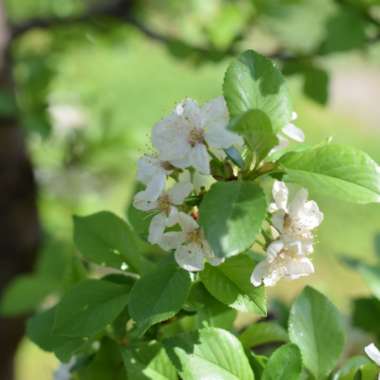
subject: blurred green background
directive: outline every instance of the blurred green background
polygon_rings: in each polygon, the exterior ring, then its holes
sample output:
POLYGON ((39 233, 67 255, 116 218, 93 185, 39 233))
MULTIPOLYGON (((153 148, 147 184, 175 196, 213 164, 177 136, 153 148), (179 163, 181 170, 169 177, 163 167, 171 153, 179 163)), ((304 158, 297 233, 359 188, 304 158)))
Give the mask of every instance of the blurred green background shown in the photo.
MULTIPOLYGON (((87 214, 106 209, 123 216, 133 190, 136 160, 141 154, 151 151, 149 136, 151 127, 172 109, 176 102, 188 96, 202 102, 221 94, 224 71, 234 53, 250 47, 280 59, 276 61, 287 75, 295 109, 299 116, 296 125, 304 129, 308 143, 316 143, 331 137, 337 142, 350 144, 365 151, 380 163, 380 44, 367 41, 375 36, 375 23, 360 17, 364 11, 377 15, 377 1, 348 1, 348 8, 340 8, 342 2, 330 0, 256 1, 200 0, 136 1, 125 18, 98 16, 82 17, 88 10, 105 4, 93 1, 59 0, 6 0, 5 7, 8 18, 13 25, 22 25, 27 20, 51 19, 49 27, 33 27, 12 41, 12 68, 17 90, 17 102, 30 156, 39 188, 38 210, 45 237, 37 267, 37 273, 27 284, 13 283, 13 291, 20 303, 11 306, 18 312, 28 312, 41 301, 45 302, 46 286, 59 292, 57 285, 74 250, 72 242, 72 214, 87 214)), ((337 258, 339 254, 345 253, 373 261, 373 238, 380 229, 380 205, 360 206, 317 197, 326 218, 318 233, 315 260, 316 274, 304 280, 289 282, 284 281, 268 293, 290 301, 306 282, 321 290, 344 311, 348 310, 350 298, 356 295, 367 294, 368 290, 359 276, 345 269, 337 258)), ((16 379, 21 380, 43 380, 51 378, 52 369, 57 365, 57 360, 24 340, 20 346, 16 362, 16 379)))

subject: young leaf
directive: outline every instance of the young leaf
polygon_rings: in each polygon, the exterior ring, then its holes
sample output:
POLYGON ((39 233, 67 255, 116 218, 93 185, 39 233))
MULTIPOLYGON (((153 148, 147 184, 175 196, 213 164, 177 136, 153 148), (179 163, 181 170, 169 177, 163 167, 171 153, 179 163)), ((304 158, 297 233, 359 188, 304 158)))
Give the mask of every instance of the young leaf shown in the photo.
POLYGON ((248 249, 253 243, 260 229, 266 214, 267 206, 265 195, 260 187, 254 183, 249 181, 236 181, 234 182, 218 182, 213 185, 210 190, 205 196, 200 206, 200 224, 204 230, 206 238, 211 247, 217 256, 222 257, 227 257, 235 255, 248 249))
POLYGON ((82 338, 73 338, 61 336, 54 334, 53 329, 56 309, 55 307, 35 315, 27 321, 26 332, 27 336, 37 345, 43 350, 50 352, 54 352, 59 359, 63 362, 69 361, 72 355, 85 346, 87 342, 82 338))
POLYGON ((272 343, 277 342, 288 342, 288 335, 285 329, 281 326, 274 322, 260 322, 250 325, 239 337, 239 339, 245 348, 252 348, 264 344, 272 343))
POLYGON ((348 201, 360 203, 380 202, 380 172, 379 165, 374 161, 364 152, 348 146, 333 144, 327 144, 302 151, 289 153, 283 156, 279 161, 280 166, 285 170, 286 174, 285 180, 305 186, 312 190, 318 191, 324 194, 348 201))
POLYGON ((78 370, 78 377, 74 377, 82 380, 108 380, 112 377, 112 380, 127 380, 122 358, 121 355, 118 344, 109 338, 104 338, 100 343, 100 349, 92 359, 89 364, 78 370))
POLYGON ((241 345, 237 338, 226 330, 214 328, 205 328, 196 333, 179 335, 178 337, 172 339, 167 342, 167 349, 169 352, 169 356, 179 372, 181 378, 188 380, 207 380, 212 379, 235 380, 254 380, 254 376, 250 367, 249 362, 241 345))
POLYGON ((310 287, 306 287, 296 300, 291 309, 289 321, 289 332, 290 340, 300 348, 305 367, 318 379, 323 378, 329 374, 336 364, 343 349, 344 343, 344 329, 341 318, 338 311, 332 303, 322 294, 310 287))
POLYGON ((279 131, 291 121, 292 109, 285 81, 281 73, 270 60, 251 50, 242 54, 230 64, 226 72, 223 88, 224 95, 231 117, 238 116, 250 110, 256 109, 262 111, 268 115, 275 132, 279 131))
POLYGON ((252 110, 246 112, 241 116, 234 119, 229 126, 229 129, 243 136, 247 145, 256 155, 256 161, 259 162, 266 157, 273 147, 278 144, 278 140, 272 128, 271 121, 265 113, 259 110, 252 110))
POLYGON ((129 285, 121 285, 102 280, 85 280, 74 287, 66 294, 57 306, 53 333, 71 337, 90 337, 100 332, 109 324, 113 322, 126 306, 128 299, 129 285))
POLYGON ((168 319, 174 316, 182 307, 186 300, 190 290, 191 284, 190 274, 177 266, 175 262, 165 262, 152 272, 138 280, 132 288, 128 307, 131 317, 136 321, 139 331, 143 332, 152 325, 168 319))
POLYGON ((219 266, 212 266, 207 264, 204 270, 200 273, 200 277, 207 290, 217 299, 221 302, 237 310, 245 312, 254 312, 262 315, 266 315, 266 305, 265 292, 263 287, 256 288, 251 285, 250 278, 255 262, 249 257, 244 255, 240 255, 231 258, 219 266))
POLYGON ((74 240, 77 247, 84 257, 100 265, 110 266, 119 269, 126 263, 134 270, 140 273, 146 273, 150 265, 140 254, 136 236, 122 219, 112 213, 103 211, 84 217, 74 216, 74 240))
POLYGON ((58 290, 58 284, 53 278, 33 275, 21 275, 23 276, 16 277, 5 289, 1 298, 0 307, 0 314, 6 316, 18 315, 27 313, 32 311, 51 293, 58 290))
POLYGON ((152 342, 146 343, 142 343, 132 348, 122 348, 121 350, 124 364, 127 372, 128 378, 135 380, 177 380, 177 375, 176 370, 169 358, 165 350, 159 342, 152 342))
POLYGON ((355 380, 355 374, 360 370, 366 365, 371 363, 369 359, 367 357, 363 356, 356 356, 350 358, 334 375, 332 379, 333 380, 355 380))
POLYGON ((288 344, 281 347, 275 351, 269 359, 268 363, 263 372, 262 380, 298 380, 300 377, 302 369, 302 363, 301 354, 298 347, 293 344, 288 344))

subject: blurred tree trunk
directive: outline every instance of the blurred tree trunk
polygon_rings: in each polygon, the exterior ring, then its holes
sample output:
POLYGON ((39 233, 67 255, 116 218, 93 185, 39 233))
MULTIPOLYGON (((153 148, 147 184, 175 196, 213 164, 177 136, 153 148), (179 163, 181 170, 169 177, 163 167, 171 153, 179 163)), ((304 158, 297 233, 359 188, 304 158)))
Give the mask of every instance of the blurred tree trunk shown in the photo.
MULTIPOLYGON (((18 275, 32 270, 39 240, 39 227, 36 204, 36 187, 31 164, 27 155, 23 132, 19 125, 17 112, 6 105, 15 104, 14 97, 15 91, 12 76, 12 67, 10 51, 10 42, 11 38, 10 29, 7 22, 3 0, 0 0, 0 104, 0 127, 0 294, 11 279, 18 275)), ((24 318, 0 318, 0 380, 13 380, 13 360, 18 344, 24 333, 24 318)))

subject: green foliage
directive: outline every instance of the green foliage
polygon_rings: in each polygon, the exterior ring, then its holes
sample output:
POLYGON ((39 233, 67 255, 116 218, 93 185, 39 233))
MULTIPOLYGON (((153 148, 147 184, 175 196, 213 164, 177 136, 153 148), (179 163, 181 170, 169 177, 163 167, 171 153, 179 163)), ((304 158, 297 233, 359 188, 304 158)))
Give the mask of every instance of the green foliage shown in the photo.
POLYGON ((286 173, 286 180, 302 185, 326 195, 347 201, 361 203, 379 202, 380 186, 379 165, 365 153, 348 146, 333 144, 327 144, 318 146, 298 152, 292 152, 287 154, 279 160, 279 163, 286 173))
POLYGON ((293 344, 289 344, 281 347, 274 352, 271 356, 263 372, 262 380, 295 380, 299 379, 301 374, 302 368, 302 363, 301 354, 297 346, 293 344))
POLYGON ((149 268, 149 263, 144 260, 139 251, 139 247, 137 242, 137 238, 123 220, 109 212, 104 211, 85 217, 74 217, 74 240, 77 247, 83 256, 87 259, 100 265, 113 267, 119 269, 126 265, 131 267, 132 270, 141 273, 145 273, 149 268))
POLYGON ((278 140, 272 128, 271 121, 265 113, 259 110, 251 110, 233 120, 229 127, 233 131, 239 134, 244 138, 247 145, 255 155, 257 163, 261 162, 268 154, 272 148, 278 144, 278 140))
POLYGON ((245 312, 254 312, 262 315, 266 315, 266 301, 263 287, 254 288, 250 282, 250 276, 254 262, 250 257, 242 255, 231 258, 219 266, 206 265, 205 270, 201 272, 200 277, 207 290, 217 299, 221 302, 237 310, 245 312))
POLYGON ((245 348, 254 348, 254 347, 270 343, 279 343, 286 342, 289 340, 287 331, 283 327, 278 324, 274 322, 260 322, 253 324, 246 329, 239 337, 239 339, 245 348))
POLYGON ((321 379, 328 375, 336 364, 343 349, 344 341, 344 330, 341 318, 335 306, 322 294, 310 287, 306 287, 294 303, 290 313, 289 326, 289 332, 290 340, 300 348, 304 365, 317 379, 321 379))
POLYGON ((101 280, 84 280, 67 292, 57 307, 56 311, 54 327, 54 332, 60 335, 71 337, 91 337, 99 333, 109 324, 115 320, 117 316, 121 313, 127 304, 128 300, 129 286, 116 284, 109 281, 101 280))
POLYGON ((254 182, 246 181, 237 181, 235 182, 219 182, 213 185, 204 198, 200 206, 200 224, 203 228, 208 242, 217 256, 222 257, 227 257, 235 255, 249 248, 255 240, 265 216, 267 205, 264 193, 254 182))
POLYGON ((138 331, 143 332, 147 330, 152 325, 168 319, 174 316, 182 307, 185 302, 190 290, 191 285, 191 281, 189 273, 181 269, 173 262, 165 262, 152 272, 138 280, 131 290, 128 308, 131 316, 137 324, 138 331))
POLYGON ((177 380, 177 375, 176 370, 169 358, 163 346, 157 342, 151 342, 147 343, 142 343, 130 349, 126 348, 122 348, 122 354, 125 367, 129 378, 136 380, 145 380, 149 379, 154 380, 177 380))
POLYGON ((200 330, 196 333, 181 335, 167 343, 168 349, 175 365, 181 377, 187 380, 205 380, 210 378, 210 374, 216 378, 228 380, 253 380, 254 376, 250 367, 248 360, 240 343, 231 333, 221 329, 209 328, 200 330))
POLYGON ((253 51, 247 51, 239 56, 235 61, 233 61, 227 70, 223 86, 223 91, 231 117, 239 116, 249 110, 256 109, 266 113, 270 120, 274 131, 279 132, 291 119, 292 108, 285 81, 279 70, 275 67, 274 63, 253 51))

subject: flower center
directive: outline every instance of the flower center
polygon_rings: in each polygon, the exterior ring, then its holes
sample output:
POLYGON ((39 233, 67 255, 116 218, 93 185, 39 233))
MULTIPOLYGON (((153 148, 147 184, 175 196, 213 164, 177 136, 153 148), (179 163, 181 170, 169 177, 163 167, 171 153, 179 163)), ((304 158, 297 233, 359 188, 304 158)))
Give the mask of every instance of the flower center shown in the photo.
POLYGON ((191 129, 188 136, 188 140, 189 144, 193 147, 197 144, 205 142, 204 141, 204 133, 203 129, 194 127, 194 128, 191 129))
POLYGON ((167 171, 173 170, 173 167, 171 163, 167 161, 162 161, 160 164, 163 169, 167 171))
POLYGON ((169 213, 171 204, 168 194, 163 194, 158 200, 158 206, 159 210, 167 214, 169 213))
POLYGON ((198 244, 201 244, 202 240, 202 236, 200 228, 192 231, 187 234, 187 240, 190 242, 198 244))

